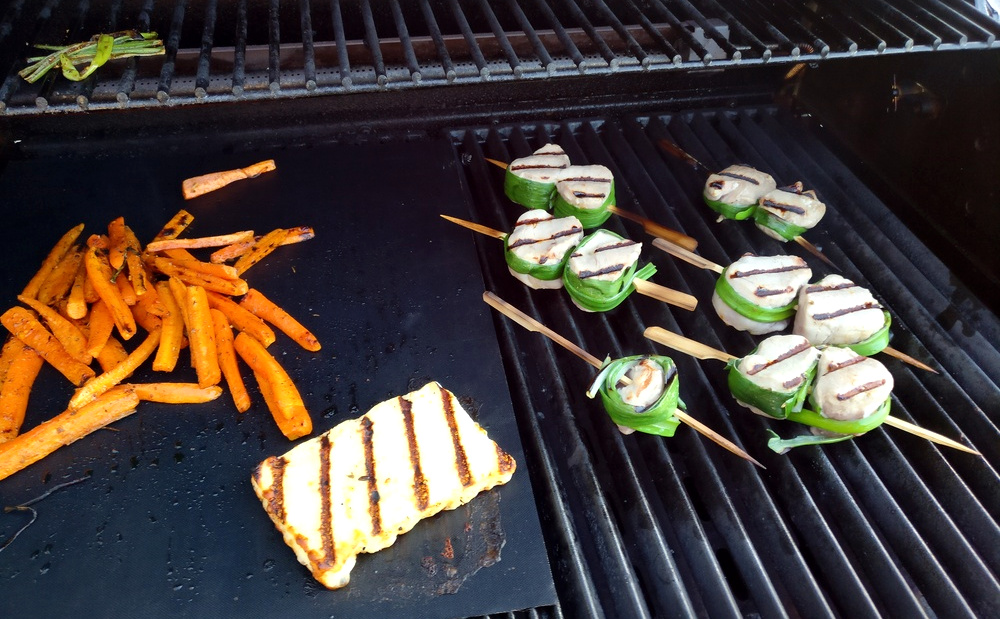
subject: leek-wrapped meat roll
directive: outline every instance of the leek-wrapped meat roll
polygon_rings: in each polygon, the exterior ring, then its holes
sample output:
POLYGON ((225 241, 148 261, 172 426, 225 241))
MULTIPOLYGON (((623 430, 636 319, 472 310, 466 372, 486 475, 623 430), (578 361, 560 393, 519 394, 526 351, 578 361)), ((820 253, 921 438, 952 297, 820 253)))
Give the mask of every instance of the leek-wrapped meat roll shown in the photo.
POLYGON ((570 159, 558 144, 546 144, 529 156, 516 159, 509 164, 506 170, 504 185, 505 194, 513 201, 530 209, 548 209, 558 176, 562 171, 570 166, 570 159))
POLYGON ((575 305, 584 310, 593 312, 610 310, 620 304, 634 289, 632 282, 635 278, 648 279, 657 271, 652 262, 639 269, 637 263, 641 250, 641 243, 627 239, 607 230, 599 229, 583 239, 579 246, 571 253, 563 273, 563 279, 565 287, 575 305))
POLYGON ((814 284, 804 286, 800 292, 793 332, 807 338, 815 346, 829 345, 849 347, 860 355, 869 356, 881 351, 888 345, 890 317, 869 290, 837 274, 830 274, 814 284))
POLYGON ((745 165, 733 165, 708 177, 703 193, 703 197, 707 205, 726 219, 744 220, 752 216, 760 198, 776 188, 776 183, 770 175, 745 165))
POLYGON ((746 254, 726 268, 717 280, 712 300, 713 307, 724 322, 737 329, 757 335, 786 329, 794 312, 800 288, 808 283, 813 273, 804 260, 795 256, 758 256, 746 254))
POLYGON ((815 375, 820 352, 806 338, 795 335, 776 335, 763 340, 754 351, 742 358, 728 363, 728 384, 732 394, 739 404, 758 414, 778 418, 787 418, 790 413, 801 410, 815 375))
POLYGON ((803 191, 801 181, 791 186, 774 189, 761 197, 753 215, 756 225, 766 234, 782 242, 794 239, 816 225, 826 213, 826 205, 818 199, 814 190, 803 191))
POLYGON ((604 165, 589 165, 583 166, 573 165, 562 171, 555 184, 555 191, 552 197, 552 206, 554 214, 559 217, 574 216, 578 218, 586 229, 594 228, 605 222, 610 216, 609 206, 615 204, 615 187, 613 173, 604 165))
POLYGON ((504 240, 505 259, 512 275, 530 287, 537 289, 557 289, 563 286, 563 270, 571 252, 580 242, 583 237, 583 229, 581 223, 573 216, 557 218, 545 210, 535 209, 524 212, 519 218, 513 230, 504 240))
POLYGON ((593 398, 595 390, 599 393, 604 408, 623 434, 629 434, 635 431, 669 437, 673 436, 679 423, 675 413, 679 404, 679 385, 676 366, 669 357, 652 355, 648 356, 636 355, 605 363, 601 371, 587 395, 593 398))

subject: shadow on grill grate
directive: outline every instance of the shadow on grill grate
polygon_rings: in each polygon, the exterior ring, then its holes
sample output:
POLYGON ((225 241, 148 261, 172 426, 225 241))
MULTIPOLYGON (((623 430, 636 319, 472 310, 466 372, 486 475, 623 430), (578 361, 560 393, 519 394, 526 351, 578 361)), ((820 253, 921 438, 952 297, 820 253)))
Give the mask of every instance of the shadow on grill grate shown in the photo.
POLYGON ((487 288, 600 358, 656 352, 672 355, 680 370, 682 396, 692 413, 743 447, 768 467, 762 472, 683 427, 673 439, 618 433, 597 402, 584 397, 595 372, 572 354, 496 314, 495 319, 539 501, 548 515, 547 534, 564 613, 574 617, 599 613, 627 617, 697 614, 707 616, 989 616, 1000 612, 1000 528, 997 466, 1000 462, 1000 320, 985 310, 955 311, 956 303, 969 308, 968 294, 947 271, 801 121, 769 107, 608 120, 599 119, 454 130, 450 135, 464 167, 473 221, 507 231, 523 209, 503 196, 503 172, 484 159, 511 161, 551 141, 561 145, 574 163, 600 163, 615 172, 617 205, 696 237, 703 256, 725 265, 749 251, 763 255, 802 253, 818 278, 831 270, 796 246, 771 241, 747 222, 718 222, 700 200, 704 177, 658 148, 658 140, 671 139, 713 169, 741 161, 773 174, 781 185, 799 180, 816 189, 830 209, 822 222, 807 235, 852 279, 871 288, 893 315, 893 346, 941 369, 936 376, 889 359, 884 362, 896 378, 892 414, 973 445, 984 457, 969 456, 885 427, 847 443, 798 449, 782 457, 766 450, 767 428, 788 434, 790 425, 749 414, 730 398, 721 362, 694 360, 658 347, 642 337, 644 327, 658 325, 738 355, 751 350, 755 339, 724 326, 710 307, 714 276, 656 250, 636 224, 613 218, 604 227, 646 243, 642 259, 658 265, 653 281, 696 295, 701 304, 695 312, 676 310, 637 294, 607 314, 584 314, 560 291, 530 291, 510 276, 497 240, 476 237, 487 288))

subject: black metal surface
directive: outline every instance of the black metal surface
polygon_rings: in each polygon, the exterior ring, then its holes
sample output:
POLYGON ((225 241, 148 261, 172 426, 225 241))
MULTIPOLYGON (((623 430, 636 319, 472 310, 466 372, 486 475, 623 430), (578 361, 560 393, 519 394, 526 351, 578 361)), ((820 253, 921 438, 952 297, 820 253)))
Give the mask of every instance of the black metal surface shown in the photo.
MULTIPOLYGON (((475 237, 488 288, 599 357, 658 352, 671 355, 679 365, 682 397, 693 414, 738 443, 768 467, 761 471, 683 427, 672 439, 618 433, 597 402, 584 397, 595 372, 569 352, 497 314, 495 320, 533 476, 564 613, 570 616, 896 616, 986 617, 1000 614, 1000 492, 1000 349, 1000 324, 821 141, 816 126, 770 107, 457 129, 452 134, 457 156, 465 162, 465 180, 474 220, 497 229, 510 229, 522 209, 503 196, 502 172, 483 158, 509 161, 551 141, 561 144, 573 162, 607 164, 615 174, 618 205, 696 237, 701 255, 725 265, 749 250, 759 254, 796 253, 810 261, 816 279, 831 271, 799 248, 771 241, 747 222, 721 222, 700 201, 704 178, 657 147, 658 139, 671 139, 713 169, 741 161, 772 173, 781 184, 801 180, 829 205, 825 219, 807 235, 854 280, 871 288, 893 314, 893 346, 940 369, 936 376, 881 355, 896 380, 892 414, 972 445, 984 454, 978 458, 884 427, 844 444, 797 449, 782 457, 767 450, 768 428, 787 436, 796 428, 750 414, 729 397, 722 362, 694 360, 654 344, 641 336, 645 326, 659 325, 735 354, 746 354, 758 339, 722 325, 709 304, 714 277, 647 245, 642 256, 659 266, 653 281, 694 294, 702 303, 696 312, 684 312, 636 295, 608 314, 586 314, 573 307, 563 291, 531 291, 510 277, 495 239, 475 237)), ((638 240, 651 241, 637 225, 613 218, 605 226, 638 240)), ((458 243, 474 234, 456 227, 451 236, 458 243)))
MULTIPOLYGON (((0 482, 0 506, 18 505, 69 479, 88 478, 37 503, 38 520, 0 553, 0 617, 356 617, 360 616, 453 617, 539 607, 542 614, 555 598, 530 484, 488 309, 479 301, 482 285, 472 245, 451 242, 436 212, 465 213, 457 165, 444 141, 286 148, 280 141, 261 150, 206 151, 196 139, 170 155, 145 153, 79 157, 65 154, 10 163, 0 182, 2 220, 18 234, 7 237, 0 297, 8 308, 61 232, 83 221, 89 233, 100 233, 118 214, 146 240, 182 206, 196 216, 190 234, 204 235, 305 224, 317 230, 315 240, 281 249, 246 273, 248 281, 311 327, 324 346, 320 353, 306 353, 283 336, 270 348, 298 384, 319 433, 375 404, 435 380, 458 395, 499 444, 516 458, 519 468, 511 482, 460 508, 424 521, 385 552, 360 557, 347 589, 326 591, 295 558, 267 517, 250 486, 250 472, 264 457, 284 453, 292 446, 277 429, 249 377, 254 406, 240 416, 226 393, 212 404, 192 406, 141 405, 137 413, 0 482), (180 196, 180 180, 194 174, 248 164, 264 157, 276 158, 277 171, 185 203, 180 196), (449 538, 456 557, 452 562, 442 555, 449 538), (52 169, 88 171, 52 177, 52 169), (499 549, 499 562, 480 568, 499 549), (457 585, 457 594, 437 590, 457 585)), ((71 395, 71 385, 46 366, 32 394, 25 429, 61 411, 71 395)), ((0 514, 0 544, 28 521, 28 513, 0 514)), ((146 366, 132 381, 165 380, 146 366)), ((180 366, 173 380, 194 380, 193 370, 180 366)))
POLYGON ((563 2, 544 0, 502 0, 340 1, 218 0, 207 2, 132 0, 16 0, 0 16, 0 113, 9 116, 105 109, 138 108, 277 99, 491 82, 512 83, 583 75, 638 74, 719 67, 823 61, 827 59, 939 50, 996 48, 1000 24, 964 0, 840 2, 720 2, 716 0, 678 0, 563 2), (166 44, 166 56, 113 62, 80 84, 52 75, 31 86, 16 76, 33 44, 74 44, 101 32, 127 28, 157 31, 166 44))

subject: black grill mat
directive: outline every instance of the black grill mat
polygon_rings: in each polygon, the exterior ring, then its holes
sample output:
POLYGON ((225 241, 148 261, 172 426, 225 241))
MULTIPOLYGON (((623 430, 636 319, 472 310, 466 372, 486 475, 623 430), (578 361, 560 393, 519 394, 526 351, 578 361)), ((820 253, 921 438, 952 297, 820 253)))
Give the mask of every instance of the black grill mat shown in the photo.
MULTIPOLYGON (((589 315, 573 307, 564 291, 531 291, 508 275, 499 241, 475 235, 488 288, 599 357, 657 352, 671 355, 679 365, 682 396, 691 413, 736 442, 767 466, 763 472, 683 427, 671 439, 618 433, 598 404, 583 395, 596 372, 567 351, 495 313, 527 454, 542 507, 563 608, 571 617, 603 613, 624 617, 688 615, 720 616, 995 616, 1000 610, 1000 498, 997 469, 1000 459, 1000 321, 980 304, 821 141, 818 128, 771 107, 457 129, 451 135, 463 163, 472 216, 479 223, 508 231, 523 209, 503 196, 503 172, 483 159, 510 161, 552 141, 561 144, 574 163, 604 163, 615 173, 618 205, 696 237, 703 256, 725 265, 748 251, 760 254, 795 253, 808 259, 817 280, 831 269, 794 244, 783 245, 766 237, 749 222, 718 222, 700 198, 704 177, 657 147, 658 140, 671 139, 713 169, 741 161, 773 174, 780 185, 801 180, 829 205, 824 221, 805 235, 840 266, 845 276, 871 288, 893 315, 893 346, 941 370, 936 376, 880 354, 896 380, 891 414, 973 445, 984 457, 967 455, 885 427, 843 444, 795 449, 782 457, 766 449, 768 427, 786 437, 798 431, 794 424, 763 419, 737 406, 729 395, 721 361, 697 361, 654 344, 641 336, 645 326, 658 325, 736 354, 748 353, 757 339, 724 326, 709 305, 715 275, 676 260, 648 244, 642 258, 658 265, 653 281, 694 294, 701 303, 695 312, 680 311, 636 294, 610 313, 589 315)), ((612 217, 604 227, 648 243, 651 239, 638 225, 612 217)), ((456 243, 474 233, 455 228, 456 243)))

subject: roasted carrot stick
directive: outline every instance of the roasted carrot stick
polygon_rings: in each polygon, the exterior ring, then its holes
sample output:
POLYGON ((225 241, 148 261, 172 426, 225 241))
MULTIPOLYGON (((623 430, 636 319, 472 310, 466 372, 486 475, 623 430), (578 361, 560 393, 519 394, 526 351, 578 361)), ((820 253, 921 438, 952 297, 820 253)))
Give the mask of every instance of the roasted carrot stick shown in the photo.
POLYGON ((157 234, 153 240, 157 241, 177 238, 194 220, 193 215, 182 208, 171 218, 157 234))
POLYGON ((190 285, 198 285, 210 290, 229 295, 238 295, 245 294, 248 289, 248 283, 242 279, 227 279, 211 275, 180 266, 169 260, 161 257, 153 257, 152 262, 155 269, 171 278, 176 278, 190 285))
POLYGON ((0 431, 0 444, 14 438, 19 432, 24 420, 32 386, 44 362, 40 355, 17 339, 12 337, 8 344, 14 352, 10 363, 0 380, 0 431))
MULTIPOLYGON (((221 248, 217 250, 210 255, 210 262, 215 263, 222 263, 239 258, 251 249, 254 243, 262 238, 258 236, 251 241, 244 241, 232 244, 221 248)), ((314 238, 315 233, 312 227, 308 226, 297 226, 287 229, 287 234, 280 245, 287 245, 302 242, 314 238)))
POLYGON ((87 346, 88 353, 95 357, 98 355, 113 331, 115 327, 113 316, 103 301, 99 300, 91 306, 89 317, 89 330, 87 346))
POLYGON ((179 238, 154 241, 147 244, 146 251, 150 253, 154 253, 170 249, 182 248, 186 249, 220 247, 234 243, 239 241, 253 238, 254 234, 252 230, 248 230, 228 234, 205 237, 180 239, 179 238))
POLYGON ((125 263, 125 259, 127 251, 127 244, 125 230, 124 218, 120 216, 111 221, 108 225, 108 233, 107 235, 109 244, 108 253, 108 259, 110 264, 115 271, 120 271, 125 263))
POLYGON ((108 392, 101 397, 78 409, 68 409, 34 428, 0 445, 0 479, 3 479, 52 453, 61 447, 71 443, 134 412, 139 400, 132 388, 122 387, 108 392))
POLYGON ((287 373, 274 357, 255 339, 244 333, 239 333, 234 340, 234 347, 239 355, 255 374, 268 407, 284 435, 291 440, 295 439, 310 433, 312 429, 312 423, 298 390, 287 373))
POLYGON ((66 312, 69 317, 75 319, 83 319, 87 313, 87 301, 85 295, 85 283, 87 279, 86 269, 83 263, 83 254, 81 251, 81 259, 67 298, 66 312))
POLYGON ((239 413, 245 412, 250 406, 251 401, 241 374, 239 370, 234 345, 234 338, 231 326, 225 315, 220 310, 212 308, 211 313, 215 330, 215 336, 220 369, 230 390, 235 405, 239 413))
POLYGON ((126 242, 126 254, 125 259, 127 267, 129 280, 138 297, 142 297, 150 286, 147 276, 140 254, 141 247, 137 237, 133 231, 126 224, 124 231, 126 242))
POLYGON ((123 300, 127 306, 131 307, 135 305, 138 299, 138 297, 128 277, 123 272, 115 278, 115 283, 123 300))
POLYGON ((119 340, 110 336, 96 358, 104 373, 113 369, 126 360, 129 354, 119 340))
POLYGON ((172 404, 195 404, 208 402, 217 399, 222 392, 222 388, 216 385, 205 387, 201 387, 193 383, 176 383, 167 382, 163 383, 135 383, 129 384, 141 401, 147 401, 172 404))
POLYGON ((237 272, 241 275, 252 266, 256 264, 272 252, 283 243, 288 234, 287 229, 279 228, 269 232, 253 244, 249 251, 239 258, 234 265, 237 272))
POLYGON ((186 301, 187 289, 187 285, 179 279, 175 277, 171 277, 168 281, 168 286, 178 310, 184 324, 185 334, 190 326, 190 319, 188 315, 186 301))
POLYGON ((176 365, 184 336, 185 323, 183 317, 168 283, 163 281, 154 285, 161 303, 165 306, 167 314, 162 319, 161 337, 158 349, 152 365, 153 371, 172 372, 176 365))
POLYGON ((21 307, 13 307, 0 316, 0 323, 25 344, 33 349, 75 385, 79 386, 94 376, 94 371, 86 365, 75 359, 29 310, 21 307))
POLYGON ((99 396, 120 383, 128 377, 147 359, 152 355, 159 343, 159 329, 147 335, 146 339, 134 350, 129 354, 125 361, 119 364, 114 368, 91 379, 75 392, 70 400, 69 409, 77 409, 89 403, 99 396))
POLYGON ((238 330, 249 334, 259 341, 266 347, 270 346, 276 339, 274 331, 259 317, 226 296, 212 292, 208 292, 209 303, 212 308, 221 311, 226 317, 229 323, 238 330))
POLYGON ((39 288, 36 298, 45 304, 50 305, 63 298, 71 288, 82 259, 82 250, 74 247, 70 249, 58 263, 39 288))
POLYGON ((221 374, 215 338, 215 330, 205 289, 199 286, 188 286, 186 295, 187 311, 190 322, 188 330, 189 346, 192 362, 196 372, 199 386, 204 387, 218 384, 221 379, 221 374))
POLYGON ((157 327, 162 325, 162 318, 167 312, 154 286, 150 286, 144 295, 137 297, 137 302, 131 309, 137 324, 148 332, 157 327))
POLYGON ((84 224, 81 223, 71 229, 64 234, 52 249, 43 261, 39 269, 29 282, 21 294, 30 297, 37 297, 37 294, 42 284, 61 259, 67 253, 77 240, 84 228, 84 224))
POLYGON ((271 160, 267 160, 242 168, 211 173, 186 179, 182 183, 182 192, 185 199, 191 199, 219 189, 231 183, 253 177, 276 169, 275 162, 271 160))
POLYGON ((87 343, 86 338, 77 325, 54 309, 37 300, 20 294, 17 299, 36 312, 46 324, 51 332, 67 352, 80 362, 89 365, 92 360, 92 356, 87 350, 87 343))
POLYGON ((186 250, 168 250, 166 259, 174 265, 182 269, 187 269, 224 279, 235 280, 239 279, 240 275, 235 266, 200 261, 192 256, 186 257, 172 253, 186 250))
POLYGON ((284 310, 268 299, 256 289, 250 289, 239 304, 267 322, 273 325, 290 337, 303 348, 312 352, 320 351, 321 346, 317 338, 306 328, 284 310))
POLYGON ((12 335, 9 335, 0 351, 0 383, 4 380, 7 370, 10 366, 24 345, 21 341, 12 335))
POLYGON ((136 334, 136 326, 134 318, 130 309, 123 298, 118 287, 112 280, 112 272, 106 257, 100 248, 101 240, 93 234, 88 241, 88 249, 85 253, 84 259, 89 279, 101 300, 106 304, 123 339, 128 340, 136 334))

